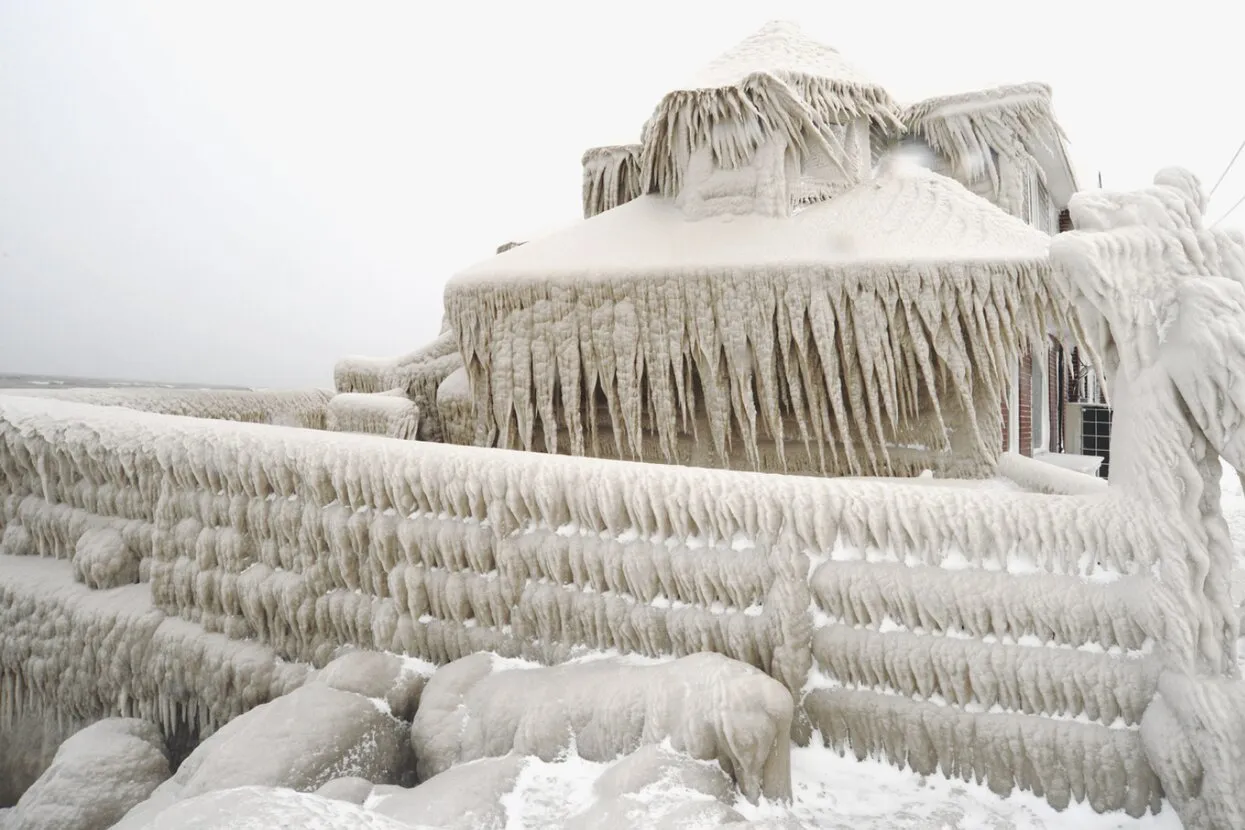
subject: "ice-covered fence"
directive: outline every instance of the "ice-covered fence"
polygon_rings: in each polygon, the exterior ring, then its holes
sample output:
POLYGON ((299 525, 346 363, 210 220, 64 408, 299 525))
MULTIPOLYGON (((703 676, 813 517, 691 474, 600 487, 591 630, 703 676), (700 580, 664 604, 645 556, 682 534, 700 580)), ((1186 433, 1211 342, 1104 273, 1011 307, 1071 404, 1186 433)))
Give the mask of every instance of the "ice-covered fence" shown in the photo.
POLYGON ((0 720, 0 731, 8 729, 18 714, 37 712, 45 719, 89 722, 108 716, 142 717, 159 725, 175 751, 184 750, 237 715, 300 685, 307 670, 303 665, 276 662, 272 649, 259 643, 234 641, 220 634, 207 634, 198 626, 155 608, 147 585, 131 585, 107 591, 92 590, 67 578, 63 564, 40 557, 0 555, 0 720))
POLYGON ((1026 786, 1058 803, 1088 797, 1097 808, 1143 811, 1160 796, 1134 727, 1153 692, 1163 647, 1189 636, 1180 619, 1159 619, 1151 570, 1161 556, 1164 528, 1141 505, 1104 494, 1081 496, 765 475, 387 440, 373 437, 191 419, 8 396, 0 399, 0 465, 6 538, 29 534, 28 551, 69 556, 82 529, 121 518, 143 553, 150 533, 150 587, 155 606, 232 638, 253 638, 286 657, 320 663, 341 643, 395 650, 441 662, 483 649, 555 662, 583 649, 616 649, 656 656, 714 650, 764 668, 793 690, 823 739, 927 772, 983 777, 1000 792, 1026 786))
POLYGON ((0 394, 54 399, 165 414, 224 420, 324 429, 326 408, 333 393, 319 389, 279 390, 184 389, 154 387, 142 388, 0 389, 0 394))

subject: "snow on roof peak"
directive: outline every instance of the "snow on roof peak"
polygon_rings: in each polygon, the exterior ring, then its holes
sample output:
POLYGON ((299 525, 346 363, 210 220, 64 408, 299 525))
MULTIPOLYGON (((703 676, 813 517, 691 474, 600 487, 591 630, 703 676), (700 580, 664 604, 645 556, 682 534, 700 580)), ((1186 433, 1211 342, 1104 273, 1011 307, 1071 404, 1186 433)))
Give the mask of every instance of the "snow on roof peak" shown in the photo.
POLYGON ((776 19, 721 54, 701 70, 684 90, 707 89, 736 85, 749 76, 758 73, 769 73, 788 81, 798 78, 829 81, 844 86, 870 90, 889 99, 884 90, 847 61, 836 49, 808 37, 797 23, 776 19))

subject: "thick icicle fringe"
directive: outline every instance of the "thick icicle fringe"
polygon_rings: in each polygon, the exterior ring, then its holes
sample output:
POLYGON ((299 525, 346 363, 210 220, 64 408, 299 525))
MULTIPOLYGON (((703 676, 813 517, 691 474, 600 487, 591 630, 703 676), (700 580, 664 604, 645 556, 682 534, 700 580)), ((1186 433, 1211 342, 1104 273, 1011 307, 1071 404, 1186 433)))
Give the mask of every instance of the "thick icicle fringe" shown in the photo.
POLYGON ((326 424, 326 428, 330 431, 369 433, 405 440, 415 440, 421 415, 418 406, 407 397, 404 390, 396 389, 381 393, 342 393, 335 396, 329 401, 326 424))
POLYGON ((238 390, 146 388, 109 389, 99 388, 46 389, 0 389, 0 394, 58 399, 165 414, 203 418, 323 429, 328 402, 332 395, 326 390, 238 390))
POLYGON ((716 167, 724 169, 738 169, 747 165, 759 149, 776 139, 799 167, 807 157, 818 154, 833 161, 841 159, 844 149, 830 122, 821 117, 784 81, 768 73, 758 73, 744 79, 736 86, 707 90, 677 91, 667 95, 645 127, 642 139, 641 182, 644 190, 674 197, 680 193, 689 159, 695 150, 706 146, 716 167))
POLYGON ((811 692, 803 705, 827 746, 852 750, 858 759, 878 756, 926 776, 938 772, 948 777, 983 783, 1004 797, 1018 787, 1044 797, 1058 809, 1086 800, 1098 812, 1122 810, 1134 817, 1161 810, 1163 788, 1148 764, 1137 731, 1016 714, 968 713, 958 708, 901 696, 846 689, 822 689, 811 692))
POLYGON ((584 218, 589 218, 638 197, 644 193, 640 162, 641 145, 608 146, 589 149, 583 156, 583 206, 584 218))
POLYGON ((195 743, 237 715, 301 685, 307 668, 279 662, 270 648, 253 642, 236 642, 155 609, 147 586, 127 586, 103 593, 74 582, 68 563, 5 555, 0 558, 0 628, 5 648, 0 649, 0 720, 9 724, 17 713, 32 708, 86 721, 112 716, 141 717, 158 725, 171 744, 195 743))
POLYGON ((1054 116, 1049 85, 1030 83, 926 100, 907 108, 901 116, 909 131, 922 138, 950 164, 951 175, 971 187, 988 181, 995 203, 1013 215, 1026 219, 1028 207, 1025 200, 1024 179, 1032 173, 1045 185, 1045 174, 1034 152, 1059 153, 1061 149, 1048 143, 1063 141, 1063 133, 1054 116))
POLYGON ((666 94, 644 128, 641 161, 644 190, 676 197, 681 190, 683 173, 692 151, 707 146, 717 167, 732 170, 745 166, 760 147, 778 138, 800 168, 811 153, 820 153, 833 162, 841 161, 843 149, 834 128, 859 120, 887 134, 897 135, 903 131, 898 108, 884 89, 860 75, 835 50, 806 38, 794 24, 775 20, 712 62, 691 84, 666 94))
POLYGON ((438 388, 436 401, 438 412, 442 421, 442 438, 445 443, 467 445, 475 443, 476 423, 475 408, 470 385, 465 367, 460 367, 446 377, 438 388))
POLYGON ((720 464, 776 471, 788 469, 781 451, 776 466, 760 466, 760 441, 781 445, 798 435, 815 470, 888 475, 895 471, 887 446, 916 442, 912 430, 935 437, 932 449, 943 450, 947 426, 961 435, 959 451, 991 464, 997 449, 995 412, 1024 342, 1044 342, 1046 327, 1063 319, 1065 305, 1049 291, 1043 261, 915 264, 691 270, 646 278, 539 284, 521 280, 449 285, 446 306, 456 319, 475 401, 490 402, 475 409, 486 442, 500 447, 534 449, 538 434, 550 452, 601 453, 586 431, 594 430, 599 396, 603 396, 618 454, 640 459, 646 430, 656 434, 663 460, 678 463, 677 438, 702 417, 720 464), (827 449, 842 446, 843 464, 824 461, 827 449), (570 447, 556 440, 561 428, 569 431, 570 447), (921 422, 936 419, 938 431, 921 422))
POLYGON ((442 439, 442 428, 436 405, 437 388, 444 379, 462 365, 462 360, 457 351, 457 340, 452 330, 446 328, 437 339, 424 348, 400 357, 390 359, 361 357, 349 357, 338 362, 333 371, 337 393, 381 393, 400 388, 416 405, 421 413, 419 439, 436 442, 442 439))

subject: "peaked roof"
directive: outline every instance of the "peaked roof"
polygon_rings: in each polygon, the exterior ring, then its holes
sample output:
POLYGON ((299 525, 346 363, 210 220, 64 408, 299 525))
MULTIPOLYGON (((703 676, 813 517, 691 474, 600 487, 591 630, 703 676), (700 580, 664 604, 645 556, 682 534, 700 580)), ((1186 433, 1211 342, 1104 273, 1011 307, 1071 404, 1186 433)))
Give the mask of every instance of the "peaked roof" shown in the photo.
POLYGON ((643 190, 676 195, 681 187, 681 160, 695 148, 708 147, 718 165, 730 168, 744 165, 761 144, 777 136, 798 154, 823 153, 833 158, 839 141, 831 127, 865 118, 875 129, 896 133, 904 131, 899 109, 887 91, 846 63, 836 50, 807 38, 794 23, 772 22, 710 63, 688 85, 669 91, 662 99, 643 130, 641 161, 643 190))
POLYGON ((936 150, 951 160, 961 174, 973 181, 989 179, 998 187, 999 175, 990 152, 1011 156, 1021 164, 1033 164, 1060 208, 1066 205, 1077 185, 1064 142, 1065 136, 1054 115, 1051 88, 1043 83, 1031 82, 927 99, 906 108, 902 117, 909 130, 924 139, 936 150))
POLYGON ((867 274, 871 266, 891 269, 913 263, 920 265, 957 265, 974 262, 1030 264, 1045 260, 1050 237, 947 177, 916 166, 896 165, 830 200, 805 208, 787 219, 755 215, 712 217, 688 222, 672 200, 646 195, 459 273, 448 283, 448 292, 488 282, 494 288, 514 283, 640 279, 682 271, 736 268, 761 269, 801 264, 858 269, 867 274))
POLYGON ((784 79, 819 79, 837 84, 845 90, 856 89, 873 91, 879 98, 890 99, 885 90, 845 60, 836 49, 807 37, 797 23, 786 21, 771 21, 759 30, 717 57, 695 75, 690 85, 680 88, 688 90, 715 88, 736 85, 752 74, 762 72, 776 75, 784 79))

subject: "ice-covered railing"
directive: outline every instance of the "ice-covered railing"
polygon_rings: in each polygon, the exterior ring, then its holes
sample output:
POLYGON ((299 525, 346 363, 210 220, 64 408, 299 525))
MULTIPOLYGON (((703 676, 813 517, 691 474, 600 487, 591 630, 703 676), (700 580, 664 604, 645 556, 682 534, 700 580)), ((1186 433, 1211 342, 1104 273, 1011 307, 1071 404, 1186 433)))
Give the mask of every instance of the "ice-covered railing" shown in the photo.
POLYGON ((325 427, 330 431, 355 432, 381 435, 404 440, 413 440, 417 437, 420 415, 419 407, 400 389, 377 393, 340 393, 329 401, 325 427))
POLYGON ((456 338, 451 330, 447 328, 435 340, 423 348, 397 358, 346 357, 339 361, 334 368, 335 387, 338 393, 381 393, 400 388, 418 407, 421 415, 420 438, 431 441, 439 441, 442 437, 442 428, 436 405, 437 388, 448 375, 463 365, 456 338))
POLYGON ((331 392, 319 389, 291 390, 192 389, 148 388, 136 387, 121 389, 99 388, 45 389, 0 389, 0 394, 47 398, 166 414, 202 418, 293 426, 322 430, 325 425, 325 415, 331 392))
POLYGON ((584 649, 614 649, 657 657, 711 649, 758 665, 791 687, 824 739, 927 771, 987 777, 1000 791, 1019 785, 1060 799, 1086 796, 1102 809, 1144 809, 1158 794, 1133 727, 1153 690, 1163 638, 1175 630, 1145 603, 1161 536, 1155 517, 1126 501, 955 487, 784 477, 542 455, 203 421, 22 398, 0 399, 0 467, 3 471, 6 537, 29 533, 28 552, 66 556, 79 534, 116 510, 151 535, 151 593, 157 607, 230 637, 255 639, 287 658, 323 662, 340 643, 386 648, 442 662, 482 649, 556 662, 584 649))

